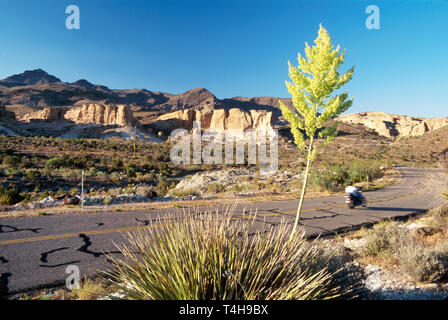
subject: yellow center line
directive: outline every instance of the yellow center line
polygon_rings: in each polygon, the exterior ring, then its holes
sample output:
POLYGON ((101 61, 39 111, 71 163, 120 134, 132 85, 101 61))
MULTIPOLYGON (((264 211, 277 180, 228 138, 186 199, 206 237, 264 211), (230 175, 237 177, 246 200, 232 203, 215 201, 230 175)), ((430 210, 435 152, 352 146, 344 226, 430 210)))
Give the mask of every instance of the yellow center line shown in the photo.
MULTIPOLYGON (((24 243, 34 242, 67 238, 72 238, 79 237, 80 234, 91 235, 96 235, 116 233, 136 231, 143 228, 150 228, 153 226, 134 226, 132 227, 127 227, 110 229, 93 231, 71 233, 55 235, 50 235, 46 236, 25 238, 0 241, 0 245, 6 245, 24 243)), ((389 198, 372 201, 369 203, 375 203, 387 201, 413 196, 417 194, 422 193, 429 189, 429 185, 424 189, 420 190, 413 193, 389 198)), ((319 208, 315 208, 303 209, 302 212, 309 212, 327 210, 344 207, 347 205, 339 205, 319 208)), ((296 212, 296 210, 288 211, 282 212, 261 214, 257 214, 257 217, 267 217, 283 215, 289 215, 296 212)), ((254 216, 243 216, 241 217, 233 217, 236 219, 248 219, 254 216)))

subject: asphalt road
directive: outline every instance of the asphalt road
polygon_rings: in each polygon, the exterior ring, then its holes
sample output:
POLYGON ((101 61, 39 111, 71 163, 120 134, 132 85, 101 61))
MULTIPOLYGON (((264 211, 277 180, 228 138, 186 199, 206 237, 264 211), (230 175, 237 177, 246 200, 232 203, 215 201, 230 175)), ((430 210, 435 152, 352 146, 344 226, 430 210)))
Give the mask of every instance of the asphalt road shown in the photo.
MULTIPOLYGON (((0 295, 9 295, 37 288, 64 284, 67 277, 66 268, 71 265, 77 265, 82 275, 88 275, 110 266, 105 257, 105 253, 120 255, 113 243, 123 242, 127 232, 134 231, 137 227, 146 225, 158 217, 170 219, 167 214, 181 209, 123 212, 106 212, 83 214, 72 214, 11 218, 0 218, 0 295)), ((432 169, 400 168, 402 175, 401 180, 393 186, 372 192, 364 192, 368 202, 368 207, 350 210, 345 205, 343 196, 335 196, 305 200, 301 221, 308 236, 328 235, 353 229, 389 218, 403 217, 424 212, 428 209, 447 202, 441 195, 442 191, 447 190, 448 179, 442 170, 432 169)), ((257 212, 257 223, 277 223, 282 219, 293 223, 298 202, 289 200, 250 204, 236 204, 235 216, 239 216, 248 211, 257 212)), ((205 208, 198 208, 199 212, 205 208)))

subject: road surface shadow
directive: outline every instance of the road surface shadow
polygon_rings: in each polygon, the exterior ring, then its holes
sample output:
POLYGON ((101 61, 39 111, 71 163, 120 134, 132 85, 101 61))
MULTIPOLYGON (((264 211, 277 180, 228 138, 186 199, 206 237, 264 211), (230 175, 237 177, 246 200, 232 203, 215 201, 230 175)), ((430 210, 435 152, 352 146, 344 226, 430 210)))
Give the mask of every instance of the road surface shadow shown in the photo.
MULTIPOLYGON (((48 263, 48 255, 56 252, 61 251, 62 251, 70 248, 66 247, 62 247, 64 248, 60 248, 52 250, 47 252, 41 253, 41 256, 40 261, 44 263, 48 263)), ((62 264, 48 265, 40 264, 39 267, 48 268, 54 268, 63 266, 70 265, 81 262, 79 261, 69 261, 71 262, 61 263, 62 264)))
POLYGON ((100 252, 95 252, 90 250, 89 248, 92 244, 91 240, 90 242, 90 237, 84 234, 80 234, 79 237, 83 240, 84 244, 84 245, 79 248, 78 251, 92 255, 96 258, 103 256, 106 256, 112 254, 119 254, 122 252, 118 251, 100 252))
POLYGON ((42 228, 31 228, 21 229, 13 226, 7 225, 0 225, 0 233, 10 233, 24 231, 29 231, 35 233, 39 233, 40 230, 42 230, 42 228), (10 231, 4 231, 4 229, 5 227, 11 229, 10 231))
POLYGON ((425 212, 428 210, 417 208, 411 208, 393 207, 372 207, 368 206, 366 209, 370 210, 379 211, 383 211, 402 212, 409 212, 411 213, 416 212, 418 213, 425 212))
POLYGON ((1 297, 5 297, 7 296, 9 292, 9 287, 8 289, 9 282, 8 278, 11 277, 12 274, 8 272, 9 273, 2 273, 0 277, 0 299, 1 297))

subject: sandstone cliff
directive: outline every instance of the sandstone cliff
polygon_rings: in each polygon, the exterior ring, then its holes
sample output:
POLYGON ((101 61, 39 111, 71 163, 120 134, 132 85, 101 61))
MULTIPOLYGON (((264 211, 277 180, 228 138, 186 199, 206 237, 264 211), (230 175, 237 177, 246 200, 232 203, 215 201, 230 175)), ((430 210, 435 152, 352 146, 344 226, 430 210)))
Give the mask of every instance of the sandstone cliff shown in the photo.
POLYGON ((82 124, 93 123, 103 125, 110 125, 131 126, 136 123, 131 110, 128 105, 113 105, 87 104, 89 105, 84 105, 67 110, 65 113, 59 109, 55 108, 48 108, 24 115, 19 121, 24 122, 29 122, 37 120, 48 122, 63 120, 68 120, 78 124, 82 124))
POLYGON ((72 121, 79 124, 92 123, 104 125, 109 125, 130 126, 134 125, 136 121, 130 108, 126 105, 111 105, 90 104, 70 109, 63 115, 64 119, 72 121))
POLYGON ((390 114, 379 112, 363 112, 365 113, 351 114, 340 116, 335 120, 350 123, 361 124, 376 131, 380 135, 388 137, 394 137, 417 136, 423 135, 425 133, 448 125, 448 118, 435 118, 429 119, 421 118, 390 114))
POLYGON ((55 108, 45 108, 42 110, 26 114, 18 120, 24 122, 30 122, 35 120, 48 121, 56 121, 60 119, 60 110, 55 108))
POLYGON ((199 121, 201 124, 201 128, 205 130, 214 130, 221 131, 227 129, 243 130, 250 129, 272 129, 273 115, 271 111, 261 110, 250 110, 250 112, 243 111, 238 108, 232 108, 229 110, 222 109, 206 110, 196 110, 190 109, 182 110, 160 116, 152 125, 159 130, 172 130, 178 128, 192 129, 194 121, 199 121))

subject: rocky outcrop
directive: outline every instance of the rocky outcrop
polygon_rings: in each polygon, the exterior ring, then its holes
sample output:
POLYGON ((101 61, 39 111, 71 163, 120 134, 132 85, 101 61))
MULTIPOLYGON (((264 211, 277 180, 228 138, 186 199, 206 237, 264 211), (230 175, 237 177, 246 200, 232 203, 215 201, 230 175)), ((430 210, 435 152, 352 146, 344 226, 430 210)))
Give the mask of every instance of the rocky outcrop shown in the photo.
POLYGON ((192 128, 194 116, 194 110, 192 109, 188 109, 186 110, 181 110, 171 113, 163 115, 158 118, 158 122, 159 120, 162 124, 163 122, 166 127, 181 128, 192 128))
POLYGON ((61 120, 66 120, 71 121, 77 124, 82 124, 93 123, 103 125, 109 125, 130 126, 134 125, 136 121, 131 110, 127 105, 89 104, 70 109, 64 113, 59 108, 48 108, 24 115, 19 121, 23 122, 42 121, 49 122, 61 120))
POLYGON ((429 119, 421 118, 390 114, 379 112, 366 112, 362 113, 343 115, 335 119, 338 121, 356 124, 361 124, 376 131, 380 135, 388 137, 396 137, 419 136, 431 131, 448 125, 448 118, 435 118, 429 119))
POLYGON ((70 109, 64 114, 64 119, 80 124, 92 123, 104 125, 109 125, 130 126, 134 125, 136 121, 129 106, 125 105, 93 104, 90 104, 70 109))
POLYGON ((18 120, 22 122, 41 121, 56 121, 60 119, 60 110, 56 108, 43 108, 45 109, 41 110, 27 114, 26 114, 21 118, 18 120))
POLYGON ((152 125, 157 129, 162 130, 172 130, 179 128, 192 129, 194 121, 199 121, 201 124, 201 128, 205 130, 214 130, 221 131, 227 129, 241 130, 254 129, 272 129, 273 116, 271 111, 259 110, 250 110, 250 113, 237 108, 232 108, 229 110, 222 109, 208 110, 196 110, 190 109, 178 111, 160 116, 152 125))

